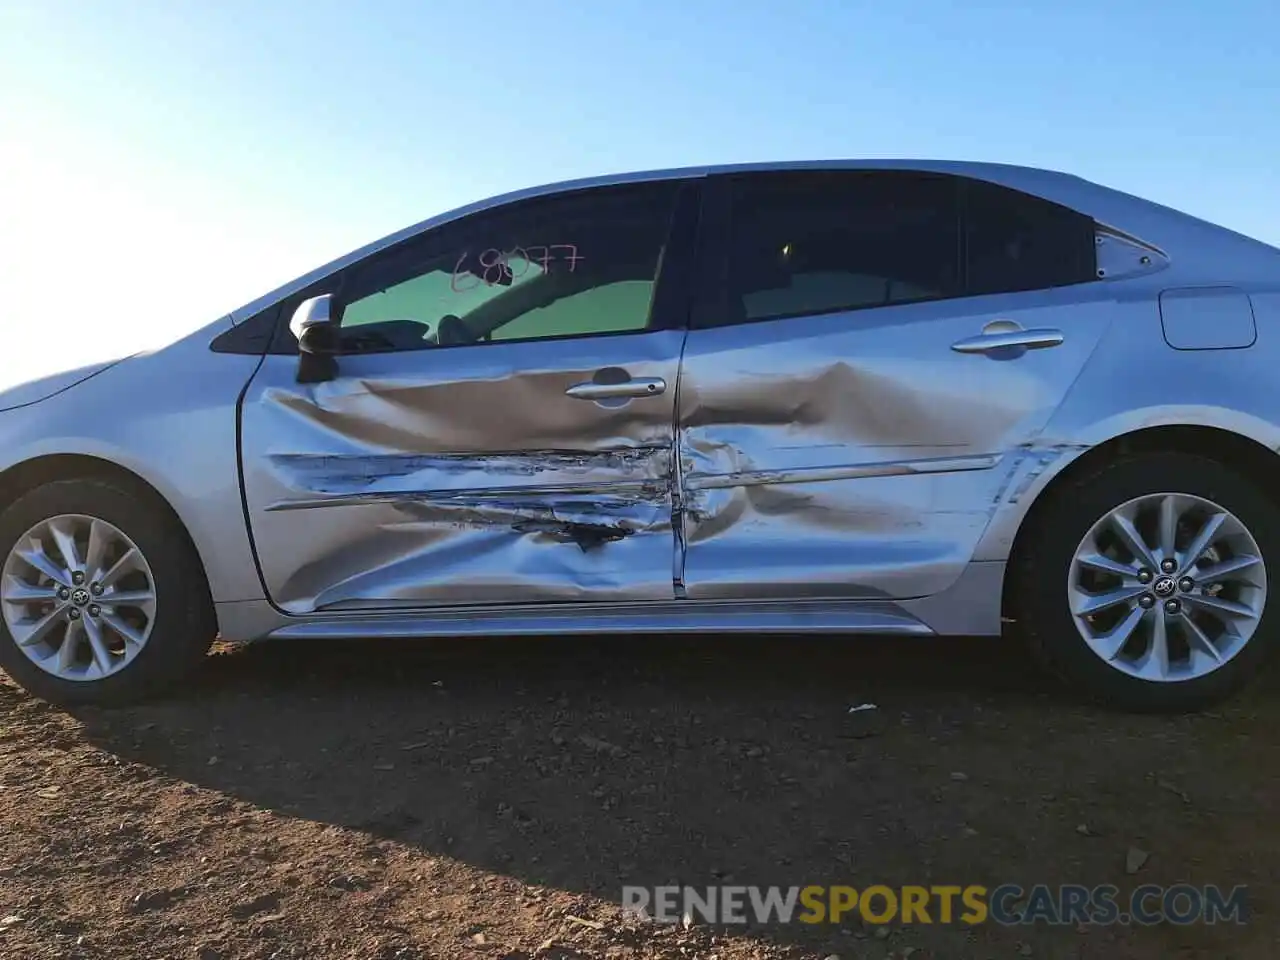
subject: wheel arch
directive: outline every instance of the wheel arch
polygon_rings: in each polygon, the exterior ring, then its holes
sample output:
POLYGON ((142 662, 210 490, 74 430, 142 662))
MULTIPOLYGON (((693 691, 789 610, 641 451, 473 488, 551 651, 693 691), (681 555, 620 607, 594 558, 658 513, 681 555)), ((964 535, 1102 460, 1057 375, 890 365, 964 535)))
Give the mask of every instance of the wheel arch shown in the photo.
POLYGON ((168 499, 151 483, 136 472, 110 460, 86 454, 59 453, 40 455, 11 465, 0 474, 0 511, 19 498, 47 483, 60 480, 97 479, 113 481, 162 510, 194 553, 203 581, 203 587, 212 604, 209 578, 204 559, 187 525, 168 499))
POLYGON ((1263 494, 1275 499, 1271 491, 1280 491, 1280 454, 1256 438, 1224 428, 1204 425, 1174 424, 1141 428, 1118 435, 1085 450, 1059 468, 1036 493, 1019 522, 1010 547, 1002 588, 1001 607, 1003 615, 1009 616, 1010 571, 1024 546, 1035 530, 1038 516, 1055 497, 1074 481, 1114 459, 1138 453, 1173 452, 1206 455, 1230 465, 1258 486, 1263 494))

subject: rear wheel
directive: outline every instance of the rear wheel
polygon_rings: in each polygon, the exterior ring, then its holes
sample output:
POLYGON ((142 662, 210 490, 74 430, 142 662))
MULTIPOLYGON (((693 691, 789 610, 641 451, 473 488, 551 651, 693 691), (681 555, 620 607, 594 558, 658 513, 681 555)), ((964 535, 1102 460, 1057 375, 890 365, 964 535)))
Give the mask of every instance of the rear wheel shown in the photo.
POLYGON ((1038 658, 1070 683, 1117 707, 1138 710, 1191 710, 1225 698, 1251 678, 1274 644, 1267 564, 1280 562, 1280 519, 1274 506, 1250 481, 1218 462, 1190 454, 1138 454, 1109 463, 1058 492, 1032 520, 1013 563, 1011 609, 1038 658))
POLYGON ((24 495, 0 516, 0 666, 30 692, 55 703, 109 703, 138 698, 173 683, 202 660, 217 630, 199 559, 175 519, 145 496, 105 479, 55 481, 24 495))

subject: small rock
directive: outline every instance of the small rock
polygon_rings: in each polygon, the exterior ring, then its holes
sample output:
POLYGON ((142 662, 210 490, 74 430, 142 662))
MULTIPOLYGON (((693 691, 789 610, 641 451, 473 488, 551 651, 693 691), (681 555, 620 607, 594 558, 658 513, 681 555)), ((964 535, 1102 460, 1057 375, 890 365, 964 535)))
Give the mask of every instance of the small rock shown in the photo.
POLYGON ((57 797, 61 792, 61 787, 55 785, 40 789, 37 792, 37 796, 46 799, 52 799, 57 797))
POLYGON ((1136 874, 1143 866, 1149 858, 1149 853, 1137 847, 1131 846, 1127 851, 1125 863, 1125 870, 1128 875, 1136 874))
POLYGON ((329 882, 329 886, 341 890, 349 892, 355 892, 369 889, 371 885, 367 880, 362 877, 352 874, 335 876, 329 882))
POLYGON ((474 933, 471 938, 472 942, 479 945, 483 945, 487 942, 487 938, 483 932, 474 933))
POLYGON ((373 769, 377 771, 391 771, 395 769, 394 763, 378 763, 373 765, 373 769))
POLYGON ((891 933, 889 926, 881 925, 876 928, 874 935, 876 939, 883 940, 888 939, 891 933))
POLYGON ((166 908, 181 896, 182 889, 155 889, 141 892, 135 895, 130 902, 130 909, 134 912, 144 912, 166 908))
POLYGON ((1023 957, 1031 957, 1033 954, 1033 948, 1028 944, 1022 944, 1018 950, 1019 955, 1023 957))
POLYGON ((196 953, 197 960, 222 960, 223 956, 222 952, 214 946, 205 944, 197 948, 196 953))
POLYGON ((969 780, 969 776, 965 773, 959 771, 950 773, 950 780, 958 782, 964 782, 969 780))
POLYGON ((255 914, 276 911, 280 905, 279 896, 273 893, 266 893, 231 906, 231 914, 238 919, 247 919, 255 914))
POLYGON ((483 756, 479 757, 473 758, 468 763, 474 767, 481 767, 489 765, 494 762, 494 757, 490 756, 483 756))
POLYGON ((1080 823, 1075 828, 1077 833, 1083 836, 1093 836, 1094 834, 1086 823, 1080 823))
POLYGON ((9 915, 0 919, 0 929, 6 929, 15 925, 23 922, 24 918, 18 915, 9 915))
POLYGON ((867 702, 869 703, 863 703, 852 706, 848 709, 848 713, 851 714, 869 711, 874 711, 878 709, 876 704, 867 702))

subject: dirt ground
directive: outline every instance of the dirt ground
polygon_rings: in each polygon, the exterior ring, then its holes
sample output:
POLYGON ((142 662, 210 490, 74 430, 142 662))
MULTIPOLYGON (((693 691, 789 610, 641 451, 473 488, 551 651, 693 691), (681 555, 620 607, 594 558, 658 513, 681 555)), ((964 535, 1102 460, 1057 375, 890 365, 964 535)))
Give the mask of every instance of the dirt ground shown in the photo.
POLYGON ((1080 704, 1041 679, 1015 647, 994 640, 642 639, 264 645, 216 652, 197 681, 170 699, 128 709, 59 712, 0 682, 0 957, 29 958, 571 958, 1152 957, 1267 957, 1280 955, 1277 908, 1280 685, 1275 672, 1219 713, 1183 718, 1120 716, 1080 704), (621 915, 621 884, 823 884, 1178 883, 1248 884, 1249 922, 1242 926, 1073 927, 786 925, 741 928, 656 924, 621 915), (1132 874, 1131 847, 1150 855, 1132 874))

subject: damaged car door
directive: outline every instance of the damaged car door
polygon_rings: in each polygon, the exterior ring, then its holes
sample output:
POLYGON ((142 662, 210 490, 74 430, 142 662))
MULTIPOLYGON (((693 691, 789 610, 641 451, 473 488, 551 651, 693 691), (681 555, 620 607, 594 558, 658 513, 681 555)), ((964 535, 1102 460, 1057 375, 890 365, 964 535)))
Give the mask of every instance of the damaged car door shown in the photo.
POLYGON ((594 188, 526 199, 446 223, 358 262, 303 292, 303 296, 328 295, 338 354, 328 376, 299 376, 299 358, 269 355, 246 391, 242 413, 244 487, 253 536, 265 584, 274 603, 290 612, 541 602, 668 600, 673 597, 672 463, 674 407, 687 301, 684 280, 697 213, 697 187, 693 182, 657 181, 594 188))
POLYGON ((679 402, 685 588, 689 598, 908 598, 934 595, 952 585, 965 570, 1020 457, 1035 453, 1033 445, 1116 315, 1146 307, 1119 304, 1096 276, 1095 222, 1074 210, 986 181, 906 170, 818 170, 725 176, 708 183, 707 232, 721 238, 709 260, 706 303, 700 301, 686 345, 679 402))

